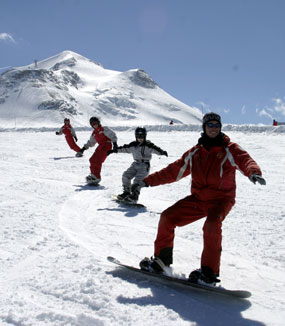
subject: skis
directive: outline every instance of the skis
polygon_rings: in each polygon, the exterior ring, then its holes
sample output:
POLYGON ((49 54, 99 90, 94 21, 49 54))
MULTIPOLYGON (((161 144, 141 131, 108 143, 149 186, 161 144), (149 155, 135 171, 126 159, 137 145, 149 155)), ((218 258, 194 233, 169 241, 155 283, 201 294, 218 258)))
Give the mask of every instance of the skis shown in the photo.
POLYGON ((121 263, 120 261, 113 257, 110 256, 106 258, 108 261, 117 265, 121 267, 121 268, 125 268, 134 272, 143 274, 143 275, 168 282, 171 284, 182 286, 185 289, 189 289, 215 293, 220 295, 236 297, 237 298, 245 299, 251 296, 251 294, 249 291, 241 290, 231 290, 220 287, 210 286, 193 283, 189 282, 186 278, 180 278, 172 276, 168 276, 164 274, 153 273, 151 272, 145 271, 135 267, 121 263))
POLYGON ((146 207, 142 204, 138 203, 130 203, 123 200, 118 199, 118 198, 115 194, 113 197, 112 195, 112 200, 116 201, 117 203, 132 207, 139 208, 144 208, 146 207))

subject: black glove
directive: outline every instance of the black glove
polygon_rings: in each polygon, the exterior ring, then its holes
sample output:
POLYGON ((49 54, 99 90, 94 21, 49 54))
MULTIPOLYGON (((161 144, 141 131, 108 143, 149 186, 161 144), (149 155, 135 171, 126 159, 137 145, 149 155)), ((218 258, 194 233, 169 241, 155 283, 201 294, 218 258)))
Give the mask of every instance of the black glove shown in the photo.
POLYGON ((163 151, 162 154, 163 155, 168 157, 168 155, 167 151, 163 151))
POLYGON ((143 187, 148 187, 150 186, 146 183, 148 182, 142 181, 144 185, 143 187))
POLYGON ((250 181, 254 183, 255 184, 257 182, 262 185, 266 185, 266 183, 265 179, 261 176, 255 173, 253 174, 249 177, 250 181))
POLYGON ((118 153, 117 152, 118 147, 117 142, 113 142, 113 149, 114 153, 118 153))
POLYGON ((146 182, 142 180, 143 181, 138 181, 137 184, 140 188, 146 187, 150 187, 149 186, 146 182))
POLYGON ((145 187, 149 187, 148 186, 144 181, 138 181, 132 185, 131 188, 131 192, 135 194, 137 193, 138 195, 140 192, 141 188, 145 187))
POLYGON ((107 157, 108 156, 113 153, 117 153, 113 150, 109 150, 107 153, 107 157))

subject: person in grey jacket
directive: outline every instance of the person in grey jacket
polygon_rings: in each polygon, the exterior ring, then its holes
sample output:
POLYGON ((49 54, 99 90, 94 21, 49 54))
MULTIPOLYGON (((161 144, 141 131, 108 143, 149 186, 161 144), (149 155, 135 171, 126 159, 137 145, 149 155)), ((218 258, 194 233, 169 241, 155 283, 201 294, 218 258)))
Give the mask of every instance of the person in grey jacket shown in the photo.
POLYGON ((168 156, 167 152, 163 150, 146 139, 147 133, 146 129, 143 127, 136 127, 135 133, 136 141, 124 145, 108 151, 108 155, 112 153, 130 153, 133 155, 134 161, 128 169, 122 174, 123 193, 117 196, 118 199, 124 201, 128 203, 136 203, 138 199, 140 192, 141 186, 140 188, 139 183, 149 174, 150 166, 150 161, 152 157, 152 154, 163 155, 168 156), (134 179, 133 184, 131 182, 132 179, 134 179))

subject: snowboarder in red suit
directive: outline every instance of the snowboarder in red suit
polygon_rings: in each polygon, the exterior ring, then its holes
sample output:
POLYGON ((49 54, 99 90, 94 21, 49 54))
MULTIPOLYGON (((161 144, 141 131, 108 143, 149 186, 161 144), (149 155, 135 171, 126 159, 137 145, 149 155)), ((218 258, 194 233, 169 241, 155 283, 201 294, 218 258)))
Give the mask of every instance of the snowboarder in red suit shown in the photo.
POLYGON ((56 132, 56 135, 60 135, 64 134, 67 142, 70 148, 76 152, 78 153, 80 150, 80 148, 76 143, 78 139, 77 138, 75 130, 73 128, 70 123, 70 119, 66 118, 64 120, 64 124, 60 129, 60 130, 56 132))
POLYGON ((250 155, 237 144, 230 141, 229 137, 221 131, 221 117, 217 114, 212 112, 206 114, 203 118, 203 131, 197 145, 185 152, 182 157, 161 170, 150 175, 143 180, 141 186, 155 186, 175 182, 191 174, 192 178, 191 187, 191 194, 180 200, 161 213, 154 249, 154 257, 142 260, 140 264, 142 269, 153 271, 162 272, 165 266, 172 264, 173 256, 174 234, 176 227, 181 227, 206 217, 203 229, 203 249, 201 259, 201 268, 190 273, 189 280, 196 283, 203 283, 214 284, 219 281, 220 262, 222 247, 222 223, 231 210, 235 202, 236 189, 235 174, 238 169, 254 183, 266 184, 260 168, 250 155))
POLYGON ((100 119, 96 117, 90 117, 90 126, 94 129, 90 138, 84 146, 80 149, 79 153, 82 154, 85 150, 98 144, 98 145, 94 153, 89 160, 90 164, 90 170, 91 174, 86 177, 87 183, 94 184, 98 184, 101 180, 101 173, 102 165, 107 157, 107 154, 112 148, 115 149, 117 148, 117 137, 114 131, 109 128, 105 126, 103 127, 100 122, 100 119))

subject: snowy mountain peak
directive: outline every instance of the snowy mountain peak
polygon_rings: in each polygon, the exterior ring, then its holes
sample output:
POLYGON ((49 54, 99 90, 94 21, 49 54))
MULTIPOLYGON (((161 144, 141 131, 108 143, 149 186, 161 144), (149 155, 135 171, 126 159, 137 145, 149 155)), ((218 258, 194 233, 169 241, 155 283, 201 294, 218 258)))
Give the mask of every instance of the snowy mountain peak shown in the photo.
POLYGON ((63 51, 56 55, 38 62, 36 61, 32 64, 29 65, 25 68, 34 69, 46 69, 57 70, 69 67, 73 67, 75 66, 77 62, 82 62, 86 61, 91 62, 103 68, 101 64, 92 61, 88 59, 81 55, 71 51, 63 51))
POLYGON ((16 127, 55 127, 62 123, 62 119, 66 116, 70 117, 74 126, 88 126, 89 117, 93 115, 100 115, 103 124, 114 125, 147 125, 168 124, 171 120, 177 124, 201 124, 201 112, 196 108, 190 107, 177 100, 161 89, 153 79, 143 69, 132 69, 125 72, 114 71, 103 68, 102 65, 71 51, 64 51, 56 55, 40 61, 36 61, 28 66, 14 68, 0 75, 0 111, 1 115, 0 126, 16 127))
POLYGON ((133 83, 137 85, 142 87, 154 89, 157 85, 158 86, 153 80, 144 70, 140 69, 133 69, 124 73, 133 83))

